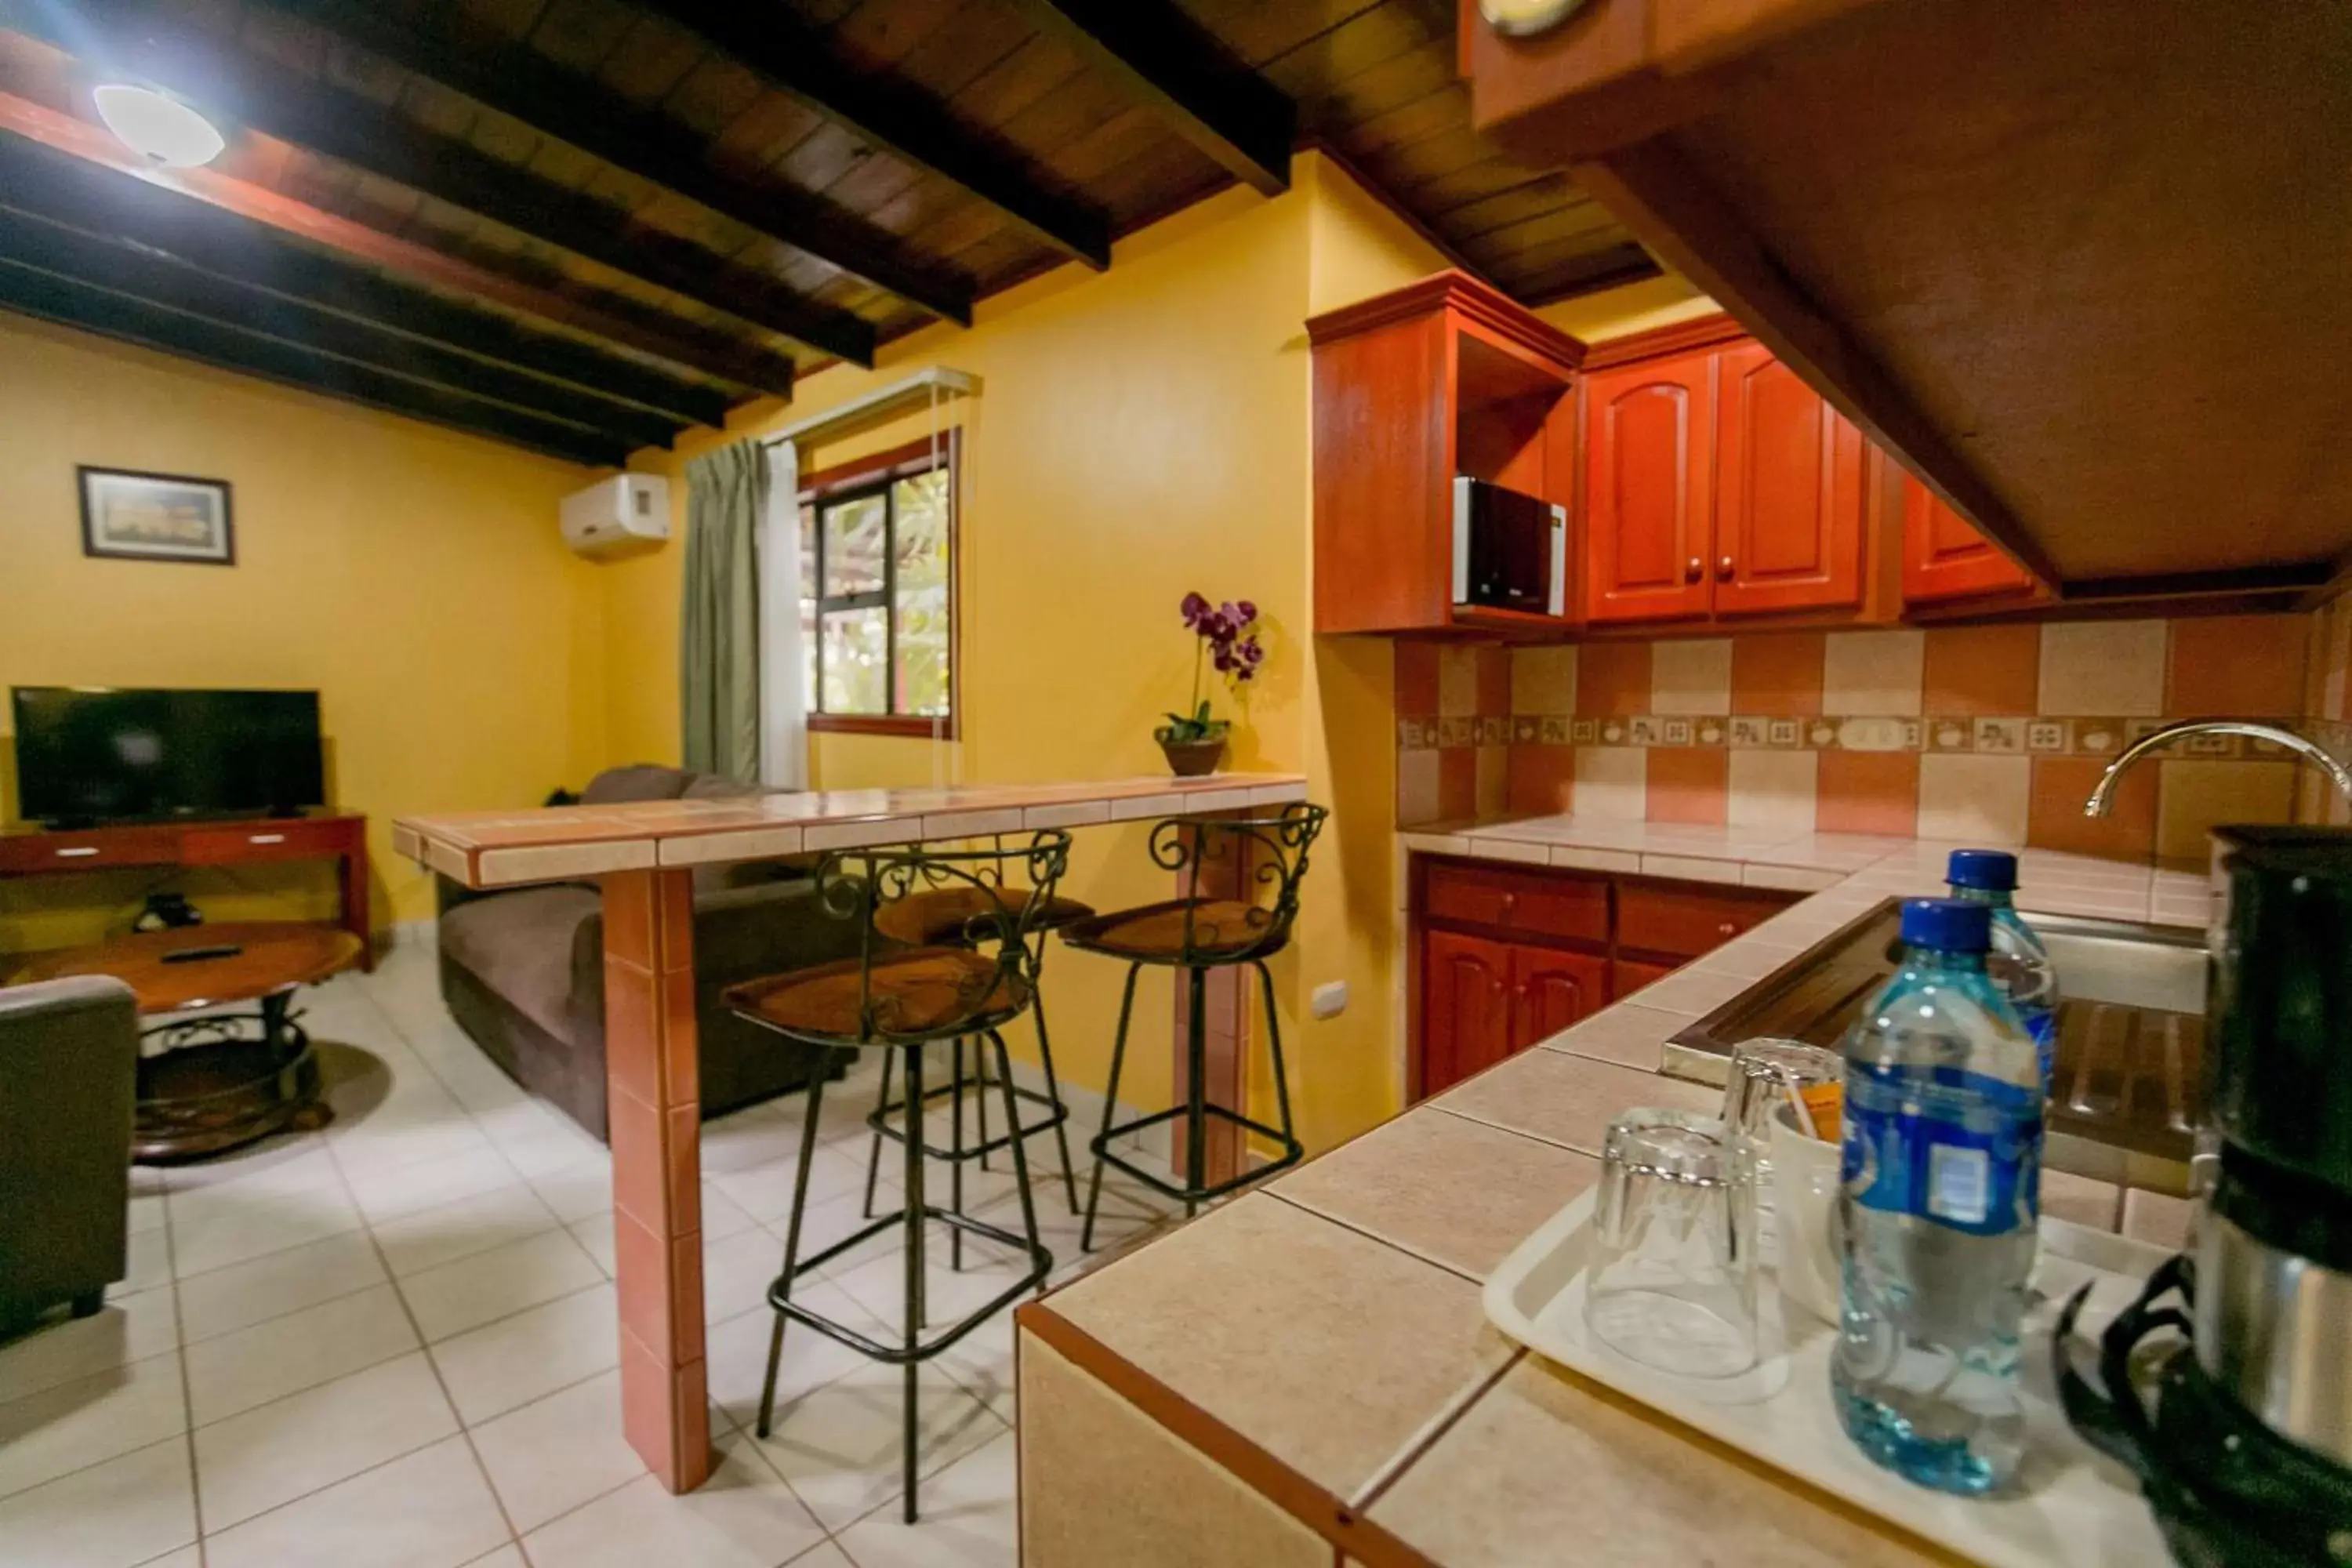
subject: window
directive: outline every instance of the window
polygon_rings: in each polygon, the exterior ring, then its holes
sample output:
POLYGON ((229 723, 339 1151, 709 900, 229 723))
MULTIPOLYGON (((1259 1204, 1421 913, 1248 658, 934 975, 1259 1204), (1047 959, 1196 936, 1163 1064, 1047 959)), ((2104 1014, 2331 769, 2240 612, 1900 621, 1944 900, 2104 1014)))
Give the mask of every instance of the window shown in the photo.
POLYGON ((928 439, 816 475, 804 485, 801 498, 803 633, 811 729, 929 735, 939 721, 953 734, 955 566, 955 437, 949 432, 936 445, 928 439))

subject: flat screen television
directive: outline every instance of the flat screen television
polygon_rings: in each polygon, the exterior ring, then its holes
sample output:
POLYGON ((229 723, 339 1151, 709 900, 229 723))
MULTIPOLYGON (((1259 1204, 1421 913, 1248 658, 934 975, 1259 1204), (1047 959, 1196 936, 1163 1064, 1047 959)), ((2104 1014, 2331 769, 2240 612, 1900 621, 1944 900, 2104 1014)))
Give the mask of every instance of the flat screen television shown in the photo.
POLYGON ((13 689, 19 809, 25 818, 58 825, 258 815, 288 815, 325 801, 318 693, 312 691, 139 689, 51 687, 13 689))

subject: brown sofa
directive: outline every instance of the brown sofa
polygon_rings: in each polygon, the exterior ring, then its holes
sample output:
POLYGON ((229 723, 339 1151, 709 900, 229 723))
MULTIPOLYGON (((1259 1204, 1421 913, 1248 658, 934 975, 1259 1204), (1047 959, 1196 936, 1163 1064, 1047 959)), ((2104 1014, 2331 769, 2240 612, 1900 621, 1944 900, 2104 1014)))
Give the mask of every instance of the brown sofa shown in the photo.
MULTIPOLYGON (((602 920, 598 889, 593 883, 570 883, 494 892, 472 892, 442 878, 438 937, 441 991, 447 1007, 470 1037, 518 1083, 558 1105, 600 1139, 607 1137, 602 920)), ((726 987, 744 980, 856 954, 860 922, 827 911, 803 866, 770 864, 697 871, 694 923, 701 1093, 706 1117, 804 1087, 817 1052, 734 1016, 719 1000, 726 987)), ((723 796, 758 792, 751 786, 667 767, 641 764, 602 773, 582 795, 583 804, 723 796)))
POLYGON ((126 1276, 130 1152, 139 1031, 131 987, 111 977, 89 975, 0 988, 0 1339, 61 1302, 80 1318, 99 1311, 106 1287, 126 1276))

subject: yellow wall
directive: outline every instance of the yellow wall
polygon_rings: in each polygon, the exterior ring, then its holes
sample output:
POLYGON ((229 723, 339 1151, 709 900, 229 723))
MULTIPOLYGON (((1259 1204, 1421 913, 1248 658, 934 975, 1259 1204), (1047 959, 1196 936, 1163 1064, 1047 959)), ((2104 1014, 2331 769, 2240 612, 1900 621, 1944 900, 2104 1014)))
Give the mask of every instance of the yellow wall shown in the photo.
POLYGON ((1536 313, 1557 329, 1587 342, 1595 342, 1714 313, 1722 307, 1679 275, 1667 273, 1660 277, 1593 294, 1560 301, 1536 313))
MULTIPOLYGON (((424 919, 433 905, 427 879, 389 853, 390 816, 421 809, 536 805, 557 784, 579 784, 606 755, 603 602, 593 569, 568 555, 555 528, 557 499, 587 480, 585 470, 418 424, 11 317, 0 319, 0 683, 317 688, 321 693, 331 794, 341 805, 370 814, 376 918, 424 919), (80 551, 76 463, 214 477, 231 482, 237 561, 234 568, 87 559, 80 551)), ((221 873, 154 872, 0 882, 0 952, 85 941, 126 925, 151 887, 184 889, 214 918, 331 915, 332 876, 322 865, 221 873)), ((0 745, 0 816, 14 817, 13 745, 0 745)))
MULTIPOLYGON (((812 781, 821 787, 1118 776, 1162 769, 1151 729, 1188 691, 1192 644, 1175 610, 1187 589, 1259 604, 1272 653, 1234 739, 1234 764, 1307 772, 1314 798, 1337 808, 1307 886, 1300 941, 1276 970, 1303 1135, 1324 1146, 1398 1110, 1393 1074, 1393 703, 1389 646, 1381 639, 1316 639, 1311 634, 1311 380, 1303 322, 1309 314, 1425 276, 1444 260, 1318 157, 1306 156, 1283 198, 1231 192, 1121 242, 1106 274, 1069 267, 982 303, 972 329, 936 328, 888 347, 873 371, 837 367, 808 379, 791 407, 748 410, 729 434, 639 460, 670 472, 708 446, 809 416, 932 363, 979 375, 982 394, 944 406, 965 432, 961 573, 961 739, 953 742, 819 735, 812 781), (1351 984, 1349 1008, 1329 1022, 1305 1022, 1307 989, 1340 978, 1351 984)), ((605 571, 612 683, 607 725, 615 757, 675 758, 677 609, 682 547, 605 571)), ((1070 1079, 1098 1087, 1105 1081, 1120 969, 1080 954, 1055 955, 1051 989, 1057 1063, 1070 1079)), ((1102 908, 1166 897, 1169 879, 1148 863, 1139 829, 1078 832, 1069 891, 1102 908)), ((1167 977, 1155 973, 1139 993, 1139 1034, 1122 1098, 1162 1104, 1169 1080, 1167 977)), ((805 472, 921 436, 930 416, 919 414, 803 451, 805 472)), ((1253 1100, 1270 1110, 1269 1083, 1253 1100)))

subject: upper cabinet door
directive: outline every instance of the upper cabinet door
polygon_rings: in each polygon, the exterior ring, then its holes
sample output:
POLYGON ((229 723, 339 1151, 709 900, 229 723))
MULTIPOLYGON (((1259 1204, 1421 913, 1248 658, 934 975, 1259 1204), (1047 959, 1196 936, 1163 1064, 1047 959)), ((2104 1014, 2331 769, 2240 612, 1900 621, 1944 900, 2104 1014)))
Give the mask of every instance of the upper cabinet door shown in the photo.
POLYGON ((1591 621, 1612 622, 1705 616, 1710 600, 1709 562, 1714 447, 1713 353, 1701 353, 1599 373, 1586 381, 1587 500, 1586 610, 1591 621))
POLYGON ((1722 352, 1717 363, 1718 452, 1714 603, 1718 615, 1857 607, 1862 605, 1864 517, 1864 441, 1860 433, 1762 345, 1751 343, 1722 352))
POLYGON ((1984 539, 1969 522, 1934 495, 1916 478, 1906 474, 1903 487, 1904 598, 1911 603, 1972 596, 2025 593, 2038 586, 2032 575, 1984 539))

